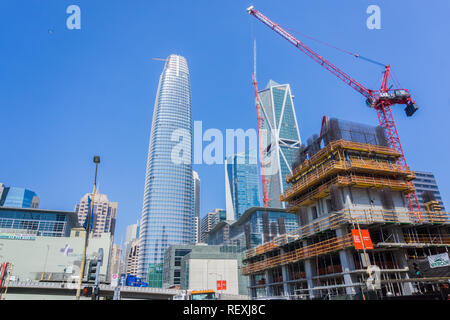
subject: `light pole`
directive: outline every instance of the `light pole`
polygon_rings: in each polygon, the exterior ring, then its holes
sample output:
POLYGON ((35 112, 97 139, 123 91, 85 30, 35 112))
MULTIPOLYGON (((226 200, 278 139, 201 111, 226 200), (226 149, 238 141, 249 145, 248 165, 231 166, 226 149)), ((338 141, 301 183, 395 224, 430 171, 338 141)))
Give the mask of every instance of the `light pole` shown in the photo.
POLYGON ((82 259, 80 268, 80 272, 78 281, 78 285, 76 293, 76 300, 80 300, 80 294, 82 281, 86 262, 86 253, 88 242, 89 235, 90 231, 90 225, 92 213, 94 206, 94 198, 96 190, 96 186, 98 166, 100 162, 100 156, 94 156, 93 161, 96 165, 94 182, 93 191, 91 195, 88 199, 89 205, 87 220, 87 224, 86 228, 84 244, 83 248, 82 259))

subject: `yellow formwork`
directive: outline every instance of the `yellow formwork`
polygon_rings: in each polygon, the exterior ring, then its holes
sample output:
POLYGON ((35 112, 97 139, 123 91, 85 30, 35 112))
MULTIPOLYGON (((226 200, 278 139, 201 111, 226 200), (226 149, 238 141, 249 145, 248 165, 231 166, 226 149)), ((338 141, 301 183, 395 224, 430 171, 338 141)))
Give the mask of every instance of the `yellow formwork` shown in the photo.
MULTIPOLYGON (((299 207, 308 205, 319 199, 329 195, 329 189, 333 184, 340 187, 349 186, 360 188, 375 188, 377 189, 388 188, 395 191, 400 191, 406 194, 413 192, 415 189, 413 183, 408 181, 391 179, 383 177, 372 177, 354 174, 351 174, 346 176, 339 175, 317 187, 314 190, 304 193, 294 200, 289 201, 288 211, 295 212, 299 207)), ((280 196, 280 201, 286 201, 284 194, 280 196)))
POLYGON ((294 185, 283 193, 280 197, 282 201, 288 201, 303 191, 317 184, 318 184, 332 175, 337 173, 350 171, 373 174, 384 175, 389 175, 395 177, 401 177, 406 180, 412 180, 415 174, 411 171, 403 168, 396 164, 391 164, 387 162, 381 162, 370 160, 363 160, 355 158, 349 160, 351 161, 338 160, 340 161, 331 160, 316 167, 312 170, 308 171, 308 173, 296 179, 294 185))
POLYGON ((362 152, 371 153, 375 153, 396 158, 400 157, 400 155, 397 151, 392 148, 375 145, 368 144, 349 141, 343 140, 338 140, 330 143, 325 147, 318 152, 310 159, 305 160, 301 165, 294 169, 292 173, 287 175, 286 179, 289 184, 292 180, 304 172, 313 165, 319 162, 328 156, 334 151, 338 149, 344 149, 362 152))

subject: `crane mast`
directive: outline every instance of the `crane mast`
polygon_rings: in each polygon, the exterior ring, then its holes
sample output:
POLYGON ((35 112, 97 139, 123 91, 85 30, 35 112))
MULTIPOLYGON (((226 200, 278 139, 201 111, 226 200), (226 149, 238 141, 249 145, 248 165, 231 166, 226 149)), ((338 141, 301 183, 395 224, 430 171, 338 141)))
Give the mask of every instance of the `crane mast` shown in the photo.
POLYGON ((255 97, 255 101, 257 113, 257 117, 259 138, 259 149, 260 155, 259 153, 261 167, 261 171, 263 194, 263 201, 264 207, 268 207, 270 200, 268 196, 268 180, 265 173, 264 150, 264 146, 262 140, 263 135, 262 122, 262 108, 259 97, 259 93, 257 81, 256 76, 256 41, 254 41, 254 70, 252 76, 252 83, 254 87, 255 97))
MULTIPOLYGON (((385 66, 384 74, 380 90, 372 90, 367 88, 310 48, 281 27, 280 25, 274 22, 251 6, 246 11, 252 15, 293 45, 333 74, 345 83, 361 94, 366 98, 366 104, 370 107, 375 109, 377 113, 380 125, 383 129, 390 145, 400 154, 397 164, 404 169, 408 168, 391 109, 391 105, 400 104, 406 105, 405 112, 408 117, 413 115, 418 109, 416 102, 412 100, 408 90, 406 89, 390 89, 388 85, 390 70, 390 65, 385 66)), ((415 192, 406 195, 408 202, 410 211, 416 211, 420 212, 420 206, 415 192)))

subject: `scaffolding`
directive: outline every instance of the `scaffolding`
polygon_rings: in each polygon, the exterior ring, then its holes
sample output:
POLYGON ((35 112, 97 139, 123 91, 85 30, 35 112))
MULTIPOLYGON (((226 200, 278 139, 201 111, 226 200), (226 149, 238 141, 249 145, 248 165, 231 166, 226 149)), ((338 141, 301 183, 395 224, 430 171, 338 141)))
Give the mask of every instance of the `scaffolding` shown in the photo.
POLYGON ((246 259, 266 253, 292 242, 307 238, 321 232, 330 230, 334 230, 344 225, 353 224, 357 223, 361 225, 387 224, 410 225, 439 225, 450 224, 450 213, 444 212, 421 212, 421 218, 417 217, 416 212, 388 210, 362 209, 343 209, 341 211, 322 218, 301 227, 291 232, 279 236, 259 246, 250 249, 244 252, 244 259, 246 259))

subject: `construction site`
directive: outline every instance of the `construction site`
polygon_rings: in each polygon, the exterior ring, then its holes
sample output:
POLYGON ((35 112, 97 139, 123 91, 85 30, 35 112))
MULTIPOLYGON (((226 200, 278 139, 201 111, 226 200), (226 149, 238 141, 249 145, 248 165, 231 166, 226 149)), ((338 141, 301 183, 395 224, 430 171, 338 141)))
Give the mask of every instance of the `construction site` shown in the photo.
MULTIPOLYGON (((248 7, 247 12, 366 98, 366 105, 376 110, 380 126, 373 126, 347 121, 323 117, 319 135, 315 134, 299 147, 290 172, 285 178, 290 187, 280 195, 280 200, 286 204, 286 210, 297 216, 299 228, 295 231, 272 238, 261 245, 247 250, 243 256, 242 274, 249 276, 249 291, 252 299, 384 299, 396 297, 417 296, 448 290, 450 275, 450 264, 448 254, 450 243, 450 214, 443 211, 431 192, 422 194, 424 210, 420 208, 414 185, 415 173, 407 164, 390 106, 404 105, 406 114, 409 118, 419 109, 408 90, 400 87, 394 88, 389 83, 391 66, 378 63, 357 54, 353 56, 384 66, 384 70, 380 90, 372 90, 367 88, 310 48, 253 7, 248 7)), ((253 81, 260 134, 261 130, 260 119, 263 111, 254 70, 253 81)), ((268 188, 264 174, 264 160, 262 163, 264 206, 268 204, 268 188)), ((260 156, 263 160, 269 151, 260 146, 260 156)), ((263 227, 269 233, 269 225, 263 227)))
POLYGON ((426 203, 427 211, 410 211, 405 196, 415 191, 410 181, 415 178, 412 171, 397 164, 400 154, 386 145, 387 141, 380 127, 375 128, 345 121, 332 119, 323 123, 321 135, 308 140, 308 145, 300 148, 295 169, 286 179, 292 187, 281 196, 281 200, 288 203, 288 210, 297 215, 301 227, 296 231, 282 235, 260 246, 246 251, 244 257, 243 273, 250 276, 251 294, 253 298, 280 296, 301 298, 356 297, 367 290, 368 266, 379 266, 380 288, 375 291, 379 297, 392 295, 401 296, 437 290, 439 286, 438 278, 448 282, 450 268, 443 268, 437 272, 423 269, 422 273, 433 276, 429 284, 426 277, 419 278, 412 273, 414 264, 422 266, 427 257, 447 252, 450 245, 450 214, 441 211, 439 204, 432 198, 426 203), (372 246, 357 250, 353 233, 368 230, 372 246))

